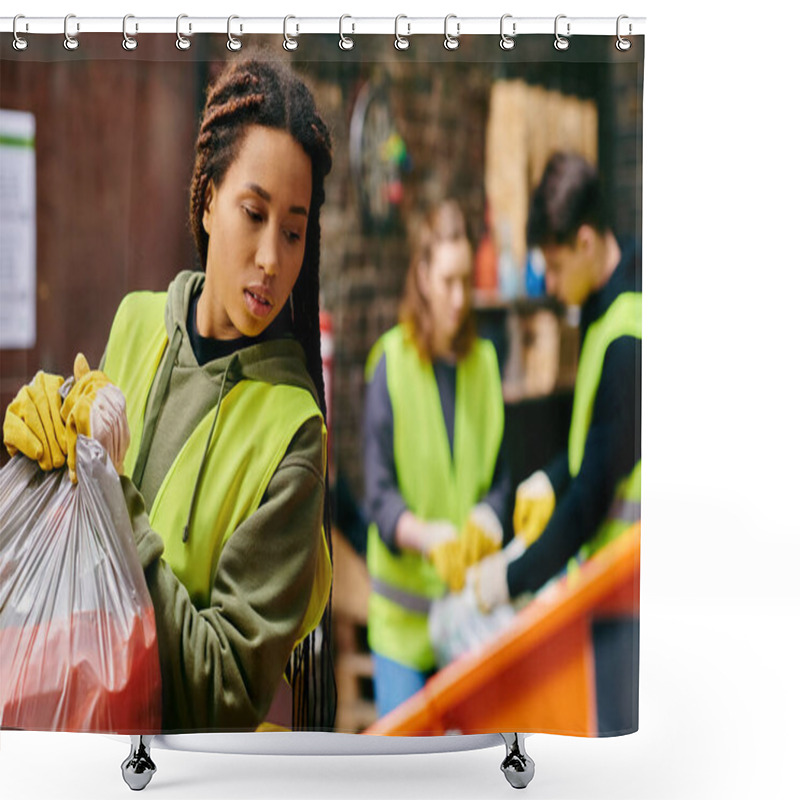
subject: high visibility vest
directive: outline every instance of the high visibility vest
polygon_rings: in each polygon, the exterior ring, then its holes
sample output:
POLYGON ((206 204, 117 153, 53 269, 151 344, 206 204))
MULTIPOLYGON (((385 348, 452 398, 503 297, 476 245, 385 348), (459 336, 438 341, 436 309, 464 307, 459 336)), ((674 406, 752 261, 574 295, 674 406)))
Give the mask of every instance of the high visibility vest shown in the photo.
MULTIPOLYGON (((374 367, 385 352, 388 390, 392 407, 394 434, 394 454, 398 488, 409 510, 424 520, 447 520, 461 531, 471 509, 490 489, 503 434, 504 412, 500 375, 495 350, 490 342, 479 339, 457 365, 454 434, 452 455, 432 363, 421 358, 405 327, 397 326, 382 336, 368 358, 367 379, 371 380, 374 367)), ((372 651, 417 670, 426 671, 435 667, 435 659, 426 624, 431 601, 445 593, 446 587, 431 563, 419 553, 403 550, 396 555, 383 542, 374 523, 368 532, 367 563, 372 585, 368 608, 368 640, 372 651)))
MULTIPOLYGON (((642 340, 642 312, 641 293, 627 292, 619 295, 600 318, 589 326, 581 350, 576 378, 573 406, 568 445, 568 459, 570 475, 574 478, 580 471, 607 348, 618 338, 629 336, 642 340)), ((618 481, 612 503, 606 518, 592 539, 580 549, 578 559, 585 560, 641 518, 641 462, 639 459, 630 472, 618 481)), ((635 413, 633 407, 625 413, 635 413)))
MULTIPOLYGON (((208 608, 218 561, 224 545, 239 525, 257 510, 274 473, 303 422, 322 415, 309 391, 297 387, 245 379, 237 382, 222 399, 215 424, 213 407, 187 438, 161 484, 149 512, 150 526, 160 534, 164 543, 164 559, 185 586, 196 608, 208 608), (187 541, 183 542, 183 530, 189 518, 190 506, 211 426, 215 427, 199 483, 187 541)), ((169 340, 164 321, 167 293, 137 292, 128 295, 121 304, 114 320, 106 351, 104 371, 125 395, 131 442, 125 461, 125 473, 132 475, 138 458, 149 392, 169 340)), ((297 641, 301 641, 319 624, 328 601, 331 582, 331 558, 323 527, 312 593, 297 641)))

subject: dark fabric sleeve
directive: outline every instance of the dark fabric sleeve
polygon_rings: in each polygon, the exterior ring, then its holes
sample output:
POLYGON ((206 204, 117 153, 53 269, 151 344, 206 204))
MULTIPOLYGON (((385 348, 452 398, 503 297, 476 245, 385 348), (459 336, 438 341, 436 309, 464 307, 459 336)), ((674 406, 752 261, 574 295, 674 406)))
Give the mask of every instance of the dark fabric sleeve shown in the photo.
POLYGON ((568 452, 566 448, 546 466, 544 470, 553 488, 557 501, 562 497, 570 482, 568 452))
POLYGON ((367 385, 364 411, 363 450, 364 455, 365 501, 367 517, 376 524, 382 541, 395 553, 399 552, 396 543, 396 527, 399 517, 408 508, 399 490, 394 455, 394 431, 393 414, 387 381, 386 357, 384 353, 376 366, 372 379, 367 385))
POLYGON ((264 719, 298 637, 314 583, 317 557, 321 557, 321 529, 323 516, 325 456, 320 418, 311 419, 301 427, 271 480, 263 504, 233 532, 221 551, 208 608, 200 610, 193 605, 187 590, 161 556, 164 549, 162 537, 151 528, 141 494, 126 476, 121 479, 139 555, 155 610, 162 681, 164 732, 254 730, 264 719))
POLYGON ((611 344, 606 352, 580 471, 562 494, 551 519, 541 536, 520 558, 510 564, 508 570, 509 589, 512 597, 526 591, 535 591, 565 567, 568 561, 596 532, 608 513, 618 481, 630 472, 641 456, 640 426, 641 372, 641 340, 631 337, 622 337, 611 344))

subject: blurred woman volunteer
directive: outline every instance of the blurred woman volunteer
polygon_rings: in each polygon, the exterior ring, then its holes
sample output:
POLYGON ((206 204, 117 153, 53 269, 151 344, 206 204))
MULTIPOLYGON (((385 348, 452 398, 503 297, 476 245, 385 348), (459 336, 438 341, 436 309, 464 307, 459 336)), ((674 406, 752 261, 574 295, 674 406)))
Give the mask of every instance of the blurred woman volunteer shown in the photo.
POLYGON ((477 339, 470 304, 472 253, 462 212, 454 201, 447 201, 434 208, 421 226, 408 275, 399 324, 379 339, 368 359, 364 441, 366 503, 372 523, 368 537, 367 560, 372 586, 368 614, 368 640, 374 656, 377 711, 382 716, 421 688, 436 666, 427 627, 429 604, 448 589, 462 589, 467 566, 500 548, 510 483, 499 457, 504 427, 504 409, 496 353, 491 343, 477 339))
POLYGON ((3 434, 10 453, 20 449, 46 467, 61 466, 66 456, 75 480, 74 441, 78 433, 101 437, 118 467, 139 554, 155 609, 163 688, 163 730, 252 730, 258 727, 326 727, 332 724, 331 686, 309 687, 315 650, 311 638, 329 603, 331 572, 326 496, 326 436, 318 309, 320 221, 324 179, 331 167, 331 139, 307 87, 288 70, 254 58, 232 62, 209 89, 198 137, 190 205, 192 228, 204 272, 179 272, 166 293, 136 292, 125 297, 115 316, 101 371, 90 371, 81 356, 76 361, 76 382, 61 406, 60 377, 41 375, 10 404, 3 434), (127 419, 117 411, 122 395, 127 402, 127 419), (131 444, 125 455, 127 426, 131 444))

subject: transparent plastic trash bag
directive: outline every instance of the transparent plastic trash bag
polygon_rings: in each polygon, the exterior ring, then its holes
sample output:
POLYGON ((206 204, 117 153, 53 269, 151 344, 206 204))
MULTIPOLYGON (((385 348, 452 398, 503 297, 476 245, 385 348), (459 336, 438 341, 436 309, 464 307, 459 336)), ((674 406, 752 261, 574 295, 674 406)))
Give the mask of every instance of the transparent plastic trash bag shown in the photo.
POLYGON ((72 485, 66 468, 44 473, 35 462, 17 454, 0 472, 0 728, 140 734, 159 731, 161 712, 161 682, 154 613, 137 553, 119 479, 103 447, 91 438, 79 437, 77 447, 78 485, 72 485))
POLYGON ((463 655, 477 650, 509 625, 513 620, 516 613, 510 604, 500 605, 487 614, 481 612, 473 589, 469 586, 459 593, 451 593, 433 601, 428 621, 429 635, 433 646, 438 668, 442 668, 463 655))

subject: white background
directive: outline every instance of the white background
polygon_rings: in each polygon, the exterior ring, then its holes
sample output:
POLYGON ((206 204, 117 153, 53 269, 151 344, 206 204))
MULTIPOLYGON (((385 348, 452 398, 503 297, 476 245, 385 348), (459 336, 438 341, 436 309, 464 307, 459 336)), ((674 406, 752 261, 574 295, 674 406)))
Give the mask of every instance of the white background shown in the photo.
MULTIPOLYGON (((800 282, 798 251, 798 131, 796 119, 798 5, 783 3, 736 4, 571 2, 567 4, 508 2, 501 7, 474 1, 406 0, 398 5, 348 0, 347 7, 300 0, 278 6, 243 0, 228 8, 218 0, 143 0, 126 6, 119 0, 21 0, 5 14, 113 16, 175 16, 181 12, 210 16, 296 16, 499 15, 646 16, 644 167, 645 346, 643 385, 644 510, 642 567, 640 732, 610 741, 536 735, 527 741, 538 772, 526 795, 544 800, 592 799, 796 798, 799 702, 797 654, 800 626, 798 489, 798 333, 793 319, 800 282)), ((154 751, 159 770, 146 792, 152 798, 414 798, 487 798, 512 796, 498 768, 504 751, 500 747, 477 752, 418 756, 294 757, 221 756, 154 751)), ((131 797, 118 772, 127 744, 102 736, 0 733, 0 795, 5 798, 98 798, 131 797)))

